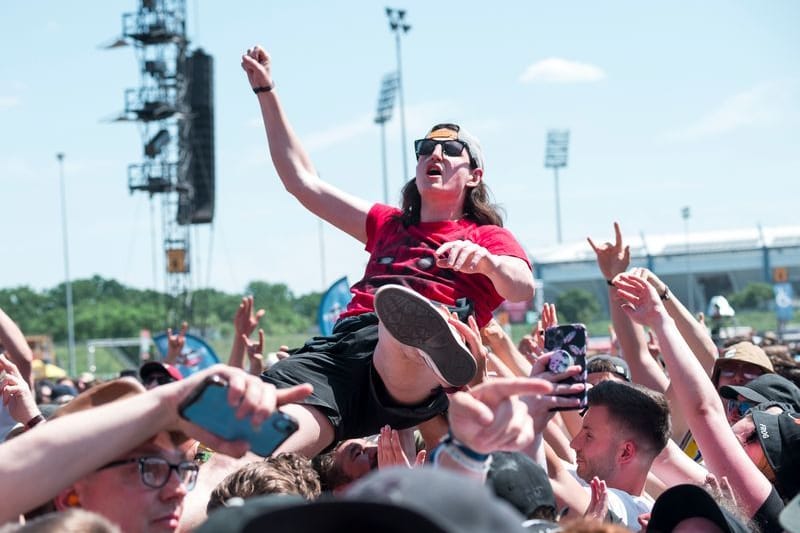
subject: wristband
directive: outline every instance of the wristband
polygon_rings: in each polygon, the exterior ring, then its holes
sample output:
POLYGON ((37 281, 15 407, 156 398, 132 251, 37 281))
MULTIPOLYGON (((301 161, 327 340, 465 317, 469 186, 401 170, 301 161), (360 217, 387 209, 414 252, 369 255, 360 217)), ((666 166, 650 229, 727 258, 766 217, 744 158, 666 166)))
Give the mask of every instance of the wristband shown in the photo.
POLYGON ((24 426, 26 431, 31 429, 37 425, 45 421, 45 420, 44 416, 40 413, 39 413, 28 421, 24 426))
POLYGON ((485 461, 489 458, 489 454, 483 454, 473 450, 453 436, 451 431, 442 439, 442 443, 454 447, 459 451, 472 460, 481 462, 485 461))
POLYGON ((263 86, 253 87, 253 92, 257 94, 260 93, 265 92, 269 92, 273 90, 275 86, 273 82, 273 84, 269 86, 263 86))
POLYGON ((612 286, 613 288, 614 284, 613 281, 609 279, 606 280, 607 285, 612 286))
POLYGON ((666 284, 663 292, 659 294, 659 296, 662 301, 666 301, 670 299, 671 298, 671 294, 668 286, 666 284))

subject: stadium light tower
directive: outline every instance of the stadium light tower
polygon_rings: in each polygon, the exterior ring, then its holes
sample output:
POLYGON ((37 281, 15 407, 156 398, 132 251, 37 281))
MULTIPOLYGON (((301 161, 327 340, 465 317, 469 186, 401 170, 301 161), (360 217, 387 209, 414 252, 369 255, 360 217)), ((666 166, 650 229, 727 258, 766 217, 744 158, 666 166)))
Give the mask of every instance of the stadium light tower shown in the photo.
POLYGON ((64 170, 64 153, 57 153, 56 157, 58 161, 60 170, 60 189, 61 195, 62 229, 64 260, 67 320, 68 338, 68 368, 70 376, 77 376, 74 325, 73 298, 69 267, 69 261, 68 238, 66 200, 64 170))
POLYGON ((547 140, 545 162, 545 167, 554 169, 555 189, 556 222, 557 234, 557 242, 561 244, 562 240, 559 186, 558 173, 558 168, 566 168, 568 158, 569 130, 549 130, 547 134, 547 140))
POLYGON ((382 161, 383 183, 383 198, 384 204, 388 204, 388 175, 386 155, 386 147, 385 124, 391 119, 395 98, 397 92, 398 78, 397 74, 393 72, 385 75, 383 79, 379 95, 376 114, 374 122, 380 126, 381 132, 381 145, 382 161))
POLYGON ((394 9, 386 6, 385 10, 389 21, 390 30, 395 34, 397 65, 397 89, 399 96, 399 102, 401 129, 401 133, 403 164, 404 180, 409 179, 407 160, 408 147, 406 141, 405 115, 402 76, 401 45, 401 33, 406 33, 411 29, 411 25, 405 22, 406 11, 401 9, 394 9))

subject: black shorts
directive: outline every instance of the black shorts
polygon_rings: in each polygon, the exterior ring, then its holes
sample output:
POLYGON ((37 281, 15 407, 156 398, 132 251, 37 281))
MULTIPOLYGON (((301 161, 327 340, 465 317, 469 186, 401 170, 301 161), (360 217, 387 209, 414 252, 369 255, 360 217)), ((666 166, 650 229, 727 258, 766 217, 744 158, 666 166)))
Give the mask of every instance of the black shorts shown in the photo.
POLYGON ((284 388, 304 383, 313 384, 314 392, 300 403, 316 407, 330 420, 335 432, 334 442, 350 438, 362 437, 378 433, 381 427, 387 424, 396 429, 403 429, 415 426, 445 411, 449 404, 446 394, 440 387, 433 390, 431 396, 422 403, 412 406, 398 404, 389 395, 382 380, 371 363, 378 338, 378 319, 374 312, 340 319, 330 336, 312 338, 302 347, 293 351, 291 356, 275 364, 261 375, 262 379, 278 388, 284 388))

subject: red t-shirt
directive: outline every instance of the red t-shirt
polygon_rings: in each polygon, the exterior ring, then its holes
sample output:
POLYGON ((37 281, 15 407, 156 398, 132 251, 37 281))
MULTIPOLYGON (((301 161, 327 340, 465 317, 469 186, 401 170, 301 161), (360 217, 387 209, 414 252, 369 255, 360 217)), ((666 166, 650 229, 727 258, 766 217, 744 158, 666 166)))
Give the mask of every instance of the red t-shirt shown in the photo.
POLYGON ((374 311, 374 292, 380 287, 387 284, 399 284, 410 288, 431 300, 452 306, 458 298, 466 297, 473 303, 478 324, 482 327, 491 319, 492 313, 504 300, 497 292, 489 278, 481 274, 467 274, 436 266, 435 251, 444 243, 459 240, 468 240, 480 245, 493 254, 517 257, 530 264, 523 249, 508 230, 494 225, 481 225, 465 220, 420 223, 405 228, 399 219, 400 209, 377 203, 369 211, 367 221, 367 243, 365 248, 371 255, 362 279, 351 287, 352 299, 342 317, 374 311))

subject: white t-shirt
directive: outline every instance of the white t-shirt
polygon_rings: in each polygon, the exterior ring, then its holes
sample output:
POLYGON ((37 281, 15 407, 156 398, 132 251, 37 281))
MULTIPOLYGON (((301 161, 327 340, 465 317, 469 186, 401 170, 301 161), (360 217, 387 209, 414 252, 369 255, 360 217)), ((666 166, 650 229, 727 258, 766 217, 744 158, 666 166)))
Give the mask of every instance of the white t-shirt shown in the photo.
MULTIPOLYGON (((653 498, 646 494, 639 496, 632 495, 622 490, 611 488, 607 488, 608 496, 608 509, 621 520, 623 525, 629 529, 636 532, 642 530, 638 521, 638 515, 650 512, 654 504, 653 498)), ((587 483, 576 474, 576 466, 571 464, 565 463, 565 465, 570 474, 584 487, 587 492, 591 493, 591 489, 588 483, 587 483)))

